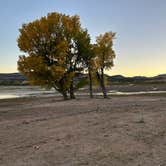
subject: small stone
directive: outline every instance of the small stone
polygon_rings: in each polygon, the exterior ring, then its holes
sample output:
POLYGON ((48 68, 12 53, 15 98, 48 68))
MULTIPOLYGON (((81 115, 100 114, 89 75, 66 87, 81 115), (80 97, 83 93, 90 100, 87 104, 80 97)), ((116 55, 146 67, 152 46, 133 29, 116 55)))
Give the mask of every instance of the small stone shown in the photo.
POLYGON ((32 147, 37 150, 40 148, 39 146, 35 145, 32 147))

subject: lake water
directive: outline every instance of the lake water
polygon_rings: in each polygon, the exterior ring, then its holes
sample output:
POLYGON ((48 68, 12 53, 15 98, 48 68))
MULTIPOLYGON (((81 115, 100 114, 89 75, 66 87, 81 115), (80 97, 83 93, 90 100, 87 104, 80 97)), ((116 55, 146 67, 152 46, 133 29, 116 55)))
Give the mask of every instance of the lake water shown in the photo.
POLYGON ((0 86, 0 99, 15 98, 23 97, 38 96, 54 95, 58 95, 53 89, 51 90, 46 90, 41 88, 37 86, 0 86))
MULTIPOLYGON (((54 90, 55 89, 47 90, 46 90, 36 86, 0 86, 0 99, 17 98, 23 97, 40 96, 59 96, 61 95, 54 90)), ((125 92, 113 91, 109 91, 108 94, 111 95, 129 95, 146 94, 154 94, 161 93, 166 94, 166 91, 149 91, 131 92, 125 92)), ((79 95, 88 95, 88 93, 80 93, 80 92, 76 94, 79 95)), ((102 93, 95 93, 95 95, 102 95, 102 93)))

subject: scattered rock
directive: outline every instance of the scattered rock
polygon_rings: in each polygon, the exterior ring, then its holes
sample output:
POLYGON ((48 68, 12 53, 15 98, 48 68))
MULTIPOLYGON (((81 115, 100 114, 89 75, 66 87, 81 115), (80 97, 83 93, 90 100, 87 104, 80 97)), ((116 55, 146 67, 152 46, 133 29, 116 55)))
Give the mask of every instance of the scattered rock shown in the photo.
POLYGON ((29 124, 29 122, 27 121, 23 121, 22 124, 29 124))
POLYGON ((34 145, 33 148, 34 149, 38 150, 40 147, 41 146, 34 145))
POLYGON ((59 141, 62 139, 58 138, 55 140, 59 142, 59 141))
POLYGON ((105 134, 104 137, 109 137, 109 135, 105 134))

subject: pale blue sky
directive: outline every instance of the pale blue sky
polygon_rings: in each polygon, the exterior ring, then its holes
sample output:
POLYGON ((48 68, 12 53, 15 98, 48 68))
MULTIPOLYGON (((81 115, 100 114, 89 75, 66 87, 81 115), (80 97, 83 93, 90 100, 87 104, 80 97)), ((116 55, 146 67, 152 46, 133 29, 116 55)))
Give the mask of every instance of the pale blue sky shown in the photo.
POLYGON ((72 15, 77 13, 80 17, 82 26, 88 28, 88 29, 93 41, 94 41, 96 36, 107 31, 112 31, 117 32, 117 37, 114 48, 115 48, 117 56, 114 68, 108 73, 112 75, 117 74, 130 75, 145 75, 150 76, 162 73, 166 73, 166 0, 0 0, 0 20, 1 24, 0 33, 0 73, 5 72, 17 72, 17 64, 18 56, 24 53, 20 53, 16 41, 19 34, 18 30, 23 23, 27 23, 47 14, 49 12, 59 12, 72 15))

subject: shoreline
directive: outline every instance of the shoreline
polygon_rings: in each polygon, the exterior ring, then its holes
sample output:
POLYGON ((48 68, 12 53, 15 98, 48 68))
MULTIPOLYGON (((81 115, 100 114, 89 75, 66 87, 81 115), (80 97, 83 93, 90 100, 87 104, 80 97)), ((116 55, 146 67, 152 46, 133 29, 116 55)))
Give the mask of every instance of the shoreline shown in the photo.
MULTIPOLYGON (((132 84, 122 84, 120 85, 111 85, 107 86, 107 92, 109 96, 127 96, 143 95, 166 95, 166 86, 163 84, 152 84, 148 85, 132 84)), ((61 97, 61 95, 57 92, 52 89, 50 92, 50 90, 46 90, 37 86, 0 86, 0 101, 3 100, 2 98, 10 99, 8 98, 12 97, 10 98, 15 98, 36 97, 45 97, 56 96, 61 97)), ((83 96, 87 97, 89 95, 88 88, 87 86, 86 86, 75 93, 77 97, 83 96)), ((102 94, 100 88, 95 88, 94 86, 94 96, 102 96, 102 94)))
MULTIPOLYGON (((166 91, 152 91, 148 92, 117 92, 117 94, 109 94, 108 92, 108 97, 119 97, 140 96, 166 96, 166 91)), ((14 100, 14 101, 26 99, 31 99, 36 98, 34 99, 47 98, 58 98, 56 99, 61 98, 63 101, 63 95, 62 97, 59 93, 57 96, 57 94, 55 95, 51 93, 52 94, 45 94, 37 95, 21 96, 20 98, 20 96, 8 98, 0 98, 0 102, 3 101, 9 101, 7 100, 11 101, 14 100)), ((84 98, 88 98, 91 99, 89 95, 87 93, 83 93, 79 94, 76 93, 76 99, 84 98)), ((101 98, 104 96, 100 93, 94 93, 94 98, 101 98)))

